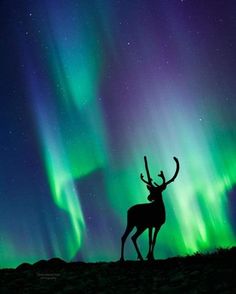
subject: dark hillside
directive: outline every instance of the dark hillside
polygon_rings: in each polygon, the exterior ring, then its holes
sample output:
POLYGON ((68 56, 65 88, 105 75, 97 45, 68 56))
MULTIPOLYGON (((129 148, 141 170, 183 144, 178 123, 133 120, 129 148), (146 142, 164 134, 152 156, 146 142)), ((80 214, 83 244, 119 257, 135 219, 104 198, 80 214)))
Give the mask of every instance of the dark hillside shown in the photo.
POLYGON ((236 293, 236 247, 229 249, 221 249, 214 253, 205 255, 197 254, 186 257, 178 257, 150 262, 143 262, 129 261, 122 263, 115 262, 105 263, 85 263, 79 262, 67 263, 60 259, 55 258, 48 261, 40 261, 32 265, 28 264, 22 264, 15 269, 4 269, 0 270, 0 294, 8 293, 74 293, 78 294, 83 293, 164 293, 236 293))

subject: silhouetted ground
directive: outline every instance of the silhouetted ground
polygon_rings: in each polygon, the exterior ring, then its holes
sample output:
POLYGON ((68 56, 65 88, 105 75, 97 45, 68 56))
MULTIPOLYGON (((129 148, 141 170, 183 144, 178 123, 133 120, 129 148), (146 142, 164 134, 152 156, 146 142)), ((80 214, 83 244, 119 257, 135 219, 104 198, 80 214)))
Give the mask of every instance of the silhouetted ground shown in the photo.
POLYGON ((124 263, 113 262, 107 263, 85 263, 79 262, 67 263, 60 259, 55 258, 48 261, 40 261, 32 265, 26 263, 22 264, 15 269, 4 269, 0 270, 0 293, 28 293, 32 294, 39 293, 74 293, 78 294, 83 293, 121 293, 179 293, 183 294, 188 293, 227 293, 229 294, 236 293, 236 247, 226 250, 221 249, 214 253, 205 255, 197 254, 186 257, 178 257, 150 262, 128 261, 124 263))

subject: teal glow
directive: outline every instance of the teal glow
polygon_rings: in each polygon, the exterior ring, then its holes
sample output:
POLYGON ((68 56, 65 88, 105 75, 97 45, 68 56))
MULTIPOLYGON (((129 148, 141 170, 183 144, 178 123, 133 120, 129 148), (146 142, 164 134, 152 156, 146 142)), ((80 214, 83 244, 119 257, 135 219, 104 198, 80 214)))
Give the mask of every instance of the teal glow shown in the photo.
MULTIPOLYGON (((11 267, 23 262, 30 262, 57 257, 67 260, 102 261, 118 260, 120 252, 120 238, 125 228, 127 211, 130 206, 147 202, 148 190, 140 178, 140 173, 144 171, 143 155, 147 155, 152 177, 158 182, 158 173, 163 170, 167 179, 173 175, 175 167, 174 156, 180 161, 180 172, 174 183, 169 186, 163 195, 167 213, 166 223, 158 233, 155 258, 164 258, 235 245, 236 141, 235 116, 236 111, 235 56, 235 43, 234 5, 229 3, 223 7, 221 1, 199 5, 189 1, 82 1, 35 1, 22 1, 17 10, 8 0, 4 5, 9 8, 6 15, 7 22, 3 29, 7 38, 3 63, 4 73, 2 79, 3 89, 1 148, 0 192, 2 209, 0 227, 0 257, 2 267, 11 267)), ((126 259, 137 259, 132 242, 127 242, 126 259)), ((147 249, 147 234, 139 239, 143 254, 147 249)))

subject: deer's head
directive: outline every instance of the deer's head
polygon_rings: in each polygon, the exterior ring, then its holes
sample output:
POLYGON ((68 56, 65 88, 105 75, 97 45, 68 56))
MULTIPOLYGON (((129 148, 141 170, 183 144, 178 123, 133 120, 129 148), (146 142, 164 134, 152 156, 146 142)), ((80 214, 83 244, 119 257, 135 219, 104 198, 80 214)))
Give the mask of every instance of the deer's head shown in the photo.
POLYGON ((159 171, 161 172, 157 175, 162 179, 162 183, 160 185, 153 181, 151 177, 150 176, 147 159, 145 155, 144 159, 145 163, 145 167, 147 175, 147 180, 145 180, 143 174, 140 175, 142 181, 147 184, 147 188, 150 192, 150 196, 149 194, 148 199, 150 201, 154 201, 161 195, 162 191, 166 189, 166 186, 170 183, 174 181, 178 174, 179 170, 179 162, 177 158, 175 157, 173 157, 176 163, 176 170, 173 176, 170 180, 166 181, 163 171, 159 171))

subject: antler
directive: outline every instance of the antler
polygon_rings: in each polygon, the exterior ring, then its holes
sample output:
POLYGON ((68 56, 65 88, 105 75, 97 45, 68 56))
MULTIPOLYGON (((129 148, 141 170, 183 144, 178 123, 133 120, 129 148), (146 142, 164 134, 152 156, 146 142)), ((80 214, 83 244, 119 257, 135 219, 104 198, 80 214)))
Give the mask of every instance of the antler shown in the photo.
POLYGON ((152 186, 152 178, 150 176, 148 165, 147 158, 148 157, 144 156, 145 167, 147 176, 147 180, 145 180, 143 174, 141 173, 140 177, 142 181, 150 186, 152 186))
MULTIPOLYGON (((163 181, 161 185, 164 185, 166 184, 166 181, 163 171, 160 171, 160 174, 158 174, 159 178, 160 176, 162 180, 163 181)), ((158 185, 155 181, 154 183, 158 188, 160 185, 158 185)))
POLYGON ((141 180, 145 183, 149 185, 153 184, 152 183, 145 180, 143 174, 141 172, 140 176, 141 180))
MULTIPOLYGON (((161 185, 168 185, 170 183, 174 181, 177 176, 179 172, 179 162, 177 158, 175 157, 173 157, 176 163, 176 170, 172 178, 166 182, 166 180, 163 171, 160 171, 160 174, 158 174, 159 178, 160 176, 163 182, 161 185)), ((151 177, 150 176, 148 165, 147 158, 148 157, 144 156, 145 166, 147 176, 147 180, 145 180, 143 175, 141 172, 140 176, 141 180, 145 183, 150 186, 153 186, 152 181, 153 181, 151 177)), ((158 187, 161 186, 154 182, 154 185, 158 187)))
POLYGON ((177 158, 175 157, 172 158, 175 160, 176 164, 176 170, 174 175, 170 180, 165 183, 167 185, 172 182, 174 181, 178 174, 179 170, 179 162, 177 158))

